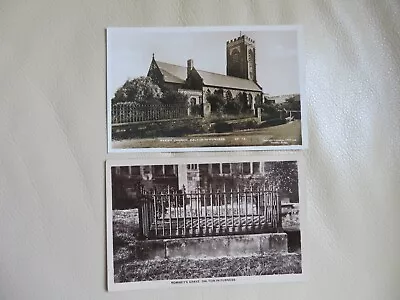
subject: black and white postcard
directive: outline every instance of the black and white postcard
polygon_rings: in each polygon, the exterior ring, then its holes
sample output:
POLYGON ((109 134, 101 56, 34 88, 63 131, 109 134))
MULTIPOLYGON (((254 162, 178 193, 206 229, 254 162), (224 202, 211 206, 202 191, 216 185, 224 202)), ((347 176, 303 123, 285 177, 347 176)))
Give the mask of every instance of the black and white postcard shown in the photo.
POLYGON ((130 152, 134 151, 151 152, 214 151, 239 150, 303 149, 307 142, 307 130, 303 86, 302 48, 301 29, 295 26, 257 26, 253 27, 235 27, 135 28, 108 28, 107 33, 107 98, 108 120, 108 152, 130 152))
POLYGON ((297 155, 268 157, 264 156, 232 157, 223 160, 195 158, 170 158, 167 165, 165 159, 107 161, 107 236, 108 288, 112 290, 151 288, 191 285, 249 283, 271 281, 286 281, 301 280, 304 273, 302 245, 303 239, 300 220, 304 217, 303 195, 300 162, 297 155))

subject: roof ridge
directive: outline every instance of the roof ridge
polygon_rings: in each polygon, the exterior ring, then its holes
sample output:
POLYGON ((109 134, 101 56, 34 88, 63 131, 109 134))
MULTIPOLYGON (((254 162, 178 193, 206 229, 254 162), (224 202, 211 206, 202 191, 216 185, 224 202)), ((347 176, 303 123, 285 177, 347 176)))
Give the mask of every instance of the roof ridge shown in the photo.
POLYGON ((178 65, 166 62, 160 61, 158 61, 156 60, 157 63, 161 63, 166 64, 177 67, 186 68, 185 66, 178 65))
POLYGON ((229 75, 218 73, 207 71, 201 70, 197 70, 199 71, 208 73, 212 74, 219 75, 235 79, 244 80, 252 82, 255 82, 249 79, 242 78, 229 75))
MULTIPOLYGON (((194 66, 194 67, 197 71, 204 72, 211 74, 219 75, 224 76, 231 78, 243 80, 255 82, 249 79, 242 78, 228 75, 214 72, 212 72, 204 70, 198 69, 194 66)), ((184 68, 186 68, 185 66, 179 65, 174 64, 166 62, 156 60, 157 63, 162 63, 167 64, 173 66, 184 68)), ((170 74, 172 75, 171 72, 170 74)))

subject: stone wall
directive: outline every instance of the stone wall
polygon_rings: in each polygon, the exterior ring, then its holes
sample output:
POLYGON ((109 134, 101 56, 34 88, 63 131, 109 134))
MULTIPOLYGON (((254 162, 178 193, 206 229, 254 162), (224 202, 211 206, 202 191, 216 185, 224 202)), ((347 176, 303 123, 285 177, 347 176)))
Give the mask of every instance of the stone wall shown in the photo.
POLYGON ((286 233, 267 233, 265 234, 238 235, 210 237, 188 238, 170 239, 146 241, 139 242, 138 249, 138 257, 142 259, 158 259, 179 257, 190 258, 205 258, 228 257, 239 257, 257 255, 273 252, 288 253, 288 242, 286 233))

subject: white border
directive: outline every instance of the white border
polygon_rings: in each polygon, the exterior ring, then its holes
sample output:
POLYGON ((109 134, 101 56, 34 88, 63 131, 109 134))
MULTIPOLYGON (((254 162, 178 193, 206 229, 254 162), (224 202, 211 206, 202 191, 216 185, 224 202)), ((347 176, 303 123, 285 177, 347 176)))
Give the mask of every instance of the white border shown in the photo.
POLYGON ((168 164, 213 163, 228 162, 277 161, 297 161, 298 165, 298 174, 299 196, 300 218, 301 245, 302 263, 302 274, 251 276, 221 278, 212 278, 222 280, 226 279, 235 281, 200 282, 203 280, 207 280, 208 278, 173 280, 165 280, 136 282, 118 283, 114 283, 113 252, 112 209, 111 167, 114 166, 149 165, 166 164, 165 158, 161 157, 134 159, 108 160, 106 163, 106 217, 107 239, 107 283, 108 291, 116 291, 146 289, 189 287, 220 285, 245 284, 287 282, 302 282, 308 280, 308 259, 305 233, 306 215, 305 190, 305 168, 303 158, 300 154, 295 153, 289 154, 278 154, 270 152, 272 154, 264 155, 240 156, 233 154, 222 159, 215 157, 203 157, 187 158, 172 157, 168 159, 168 164), (171 283, 179 281, 187 283, 175 284, 171 283), (198 284, 193 282, 200 279, 198 284))
POLYGON ((106 31, 106 74, 107 89, 106 93, 107 109, 107 147, 108 153, 158 152, 156 153, 167 152, 207 152, 232 151, 275 150, 303 150, 308 148, 308 123, 307 104, 305 92, 305 59, 304 44, 303 27, 300 25, 278 25, 274 26, 228 26, 206 27, 108 27, 106 31), (291 31, 296 30, 298 39, 297 43, 298 47, 299 78, 300 92, 301 118, 301 134, 302 144, 298 145, 258 146, 237 146, 231 147, 227 146, 213 147, 196 147, 174 148, 139 148, 115 149, 112 147, 111 110, 111 100, 108 95, 110 89, 108 81, 109 60, 108 57, 109 50, 108 45, 108 37, 109 31, 114 29, 127 29, 139 31, 144 33, 149 32, 194 32, 204 32, 233 31, 291 31))

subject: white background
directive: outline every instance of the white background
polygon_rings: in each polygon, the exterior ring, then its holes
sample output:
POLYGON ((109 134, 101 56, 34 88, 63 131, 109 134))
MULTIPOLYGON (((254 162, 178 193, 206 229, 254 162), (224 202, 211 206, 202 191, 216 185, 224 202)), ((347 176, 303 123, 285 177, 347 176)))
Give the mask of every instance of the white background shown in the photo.
POLYGON ((339 0, 207 1, 105 1, 26 1, 2 0, 0 4, 0 262, 0 299, 194 299, 265 299, 328 300, 333 299, 400 300, 400 260, 398 256, 400 245, 400 154, 400 53, 400 1, 351 1, 339 0), (108 293, 106 289, 105 196, 106 123, 105 28, 110 26, 251 25, 304 24, 306 63, 306 90, 309 107, 309 149, 305 153, 307 169, 307 249, 311 259, 308 282, 296 283, 201 287, 108 293))

